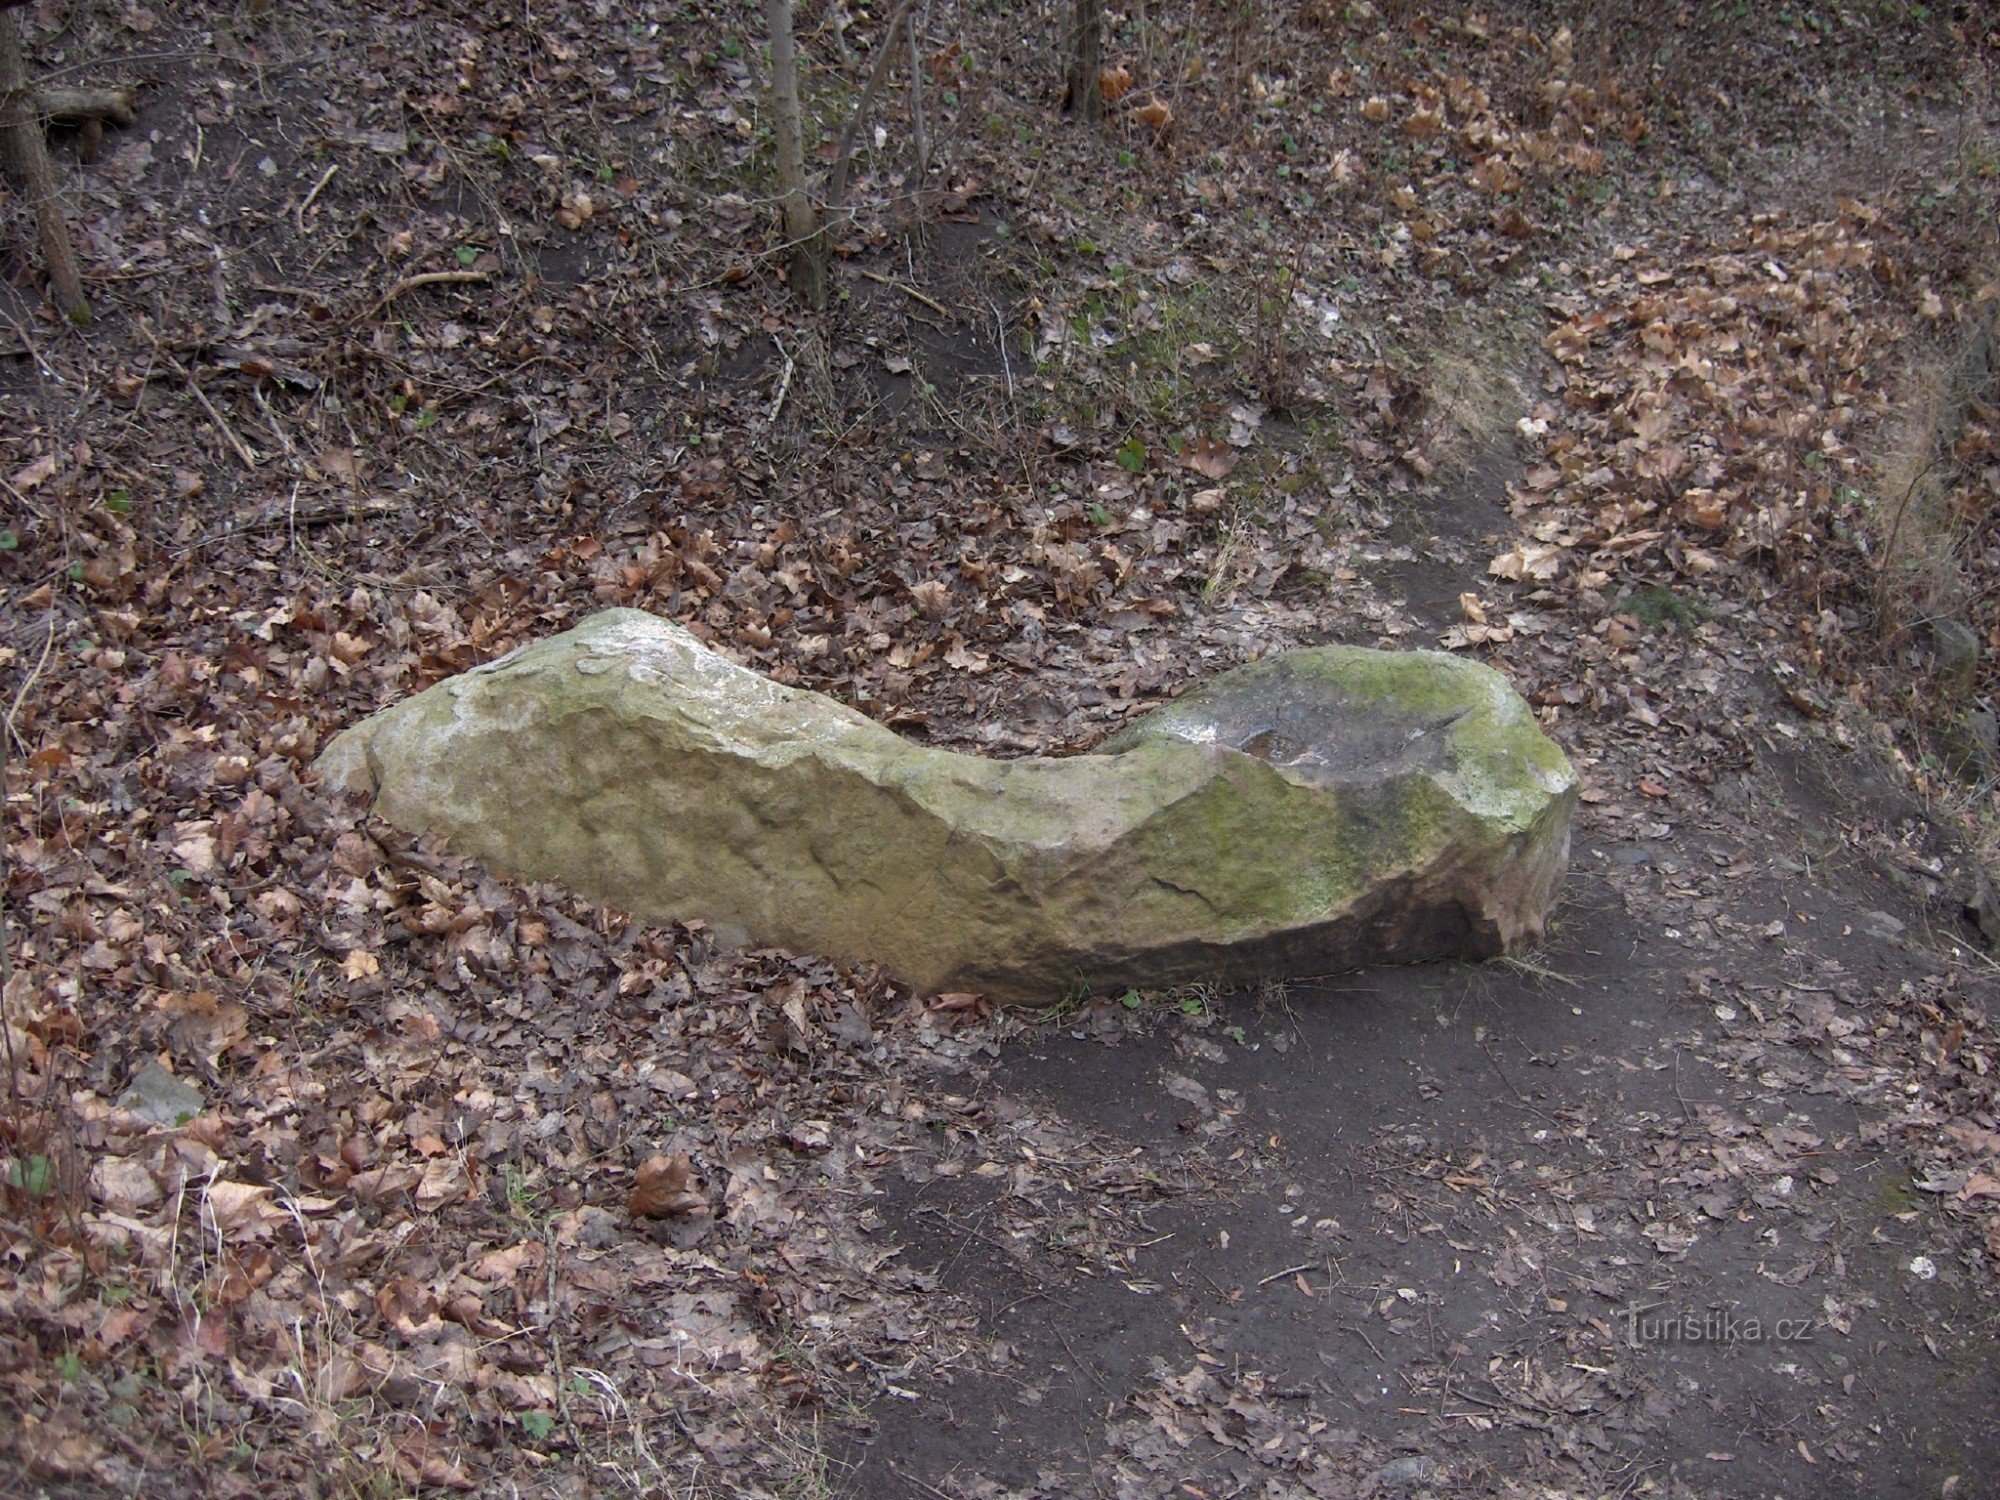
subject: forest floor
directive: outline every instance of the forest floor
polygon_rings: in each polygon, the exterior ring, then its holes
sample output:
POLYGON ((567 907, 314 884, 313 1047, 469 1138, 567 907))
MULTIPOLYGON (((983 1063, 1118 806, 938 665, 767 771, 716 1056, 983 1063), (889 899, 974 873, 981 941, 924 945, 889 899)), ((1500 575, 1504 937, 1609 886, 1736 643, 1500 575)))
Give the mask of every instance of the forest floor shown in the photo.
MULTIPOLYGON (((45 308, 28 205, 0 198, 0 700, 4 714, 5 1110, 0 1131, 0 1494, 1515 1497, 2000 1495, 2000 1060, 1990 928, 2000 619, 1998 38, 1982 5, 1157 4, 1110 13, 1108 120, 1088 127, 1059 111, 1062 7, 919 5, 920 93, 899 60, 864 129, 827 312, 803 310, 783 282, 757 6, 552 0, 518 6, 40 0, 19 11, 35 71, 140 84, 136 126, 53 138, 96 320, 72 329, 45 308), (1520 962, 1362 972, 1246 993, 1077 995, 1042 1013, 921 995, 808 954, 743 953, 478 868, 322 792, 309 767, 331 734, 370 711, 611 604, 656 610, 778 680, 822 689, 918 739, 983 754, 1070 753, 1229 665, 1318 641, 1454 649, 1507 672, 1584 778, 1572 870, 1546 946, 1520 962)), ((800 14, 814 163, 827 161, 885 36, 885 13, 814 5, 800 14)))

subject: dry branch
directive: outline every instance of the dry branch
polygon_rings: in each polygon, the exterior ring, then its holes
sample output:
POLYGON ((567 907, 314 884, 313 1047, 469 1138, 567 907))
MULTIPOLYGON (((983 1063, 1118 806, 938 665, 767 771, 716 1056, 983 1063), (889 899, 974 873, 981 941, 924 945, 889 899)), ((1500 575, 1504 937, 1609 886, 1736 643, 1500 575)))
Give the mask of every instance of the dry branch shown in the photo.
POLYGON ((841 135, 831 172, 827 200, 828 216, 838 214, 844 207, 847 180, 856 136, 885 77, 891 60, 897 50, 898 33, 913 4, 913 0, 902 0, 884 30, 874 64, 853 112, 841 135))
POLYGON ((38 86, 31 90, 32 107, 41 119, 72 123, 104 120, 124 128, 134 125, 137 119, 136 105, 137 91, 132 85, 94 88, 74 88, 38 86))
POLYGON ((483 284, 490 280, 489 273, 483 271, 458 270, 423 273, 404 278, 394 284, 362 317, 372 317, 399 297, 409 292, 426 286, 483 284))

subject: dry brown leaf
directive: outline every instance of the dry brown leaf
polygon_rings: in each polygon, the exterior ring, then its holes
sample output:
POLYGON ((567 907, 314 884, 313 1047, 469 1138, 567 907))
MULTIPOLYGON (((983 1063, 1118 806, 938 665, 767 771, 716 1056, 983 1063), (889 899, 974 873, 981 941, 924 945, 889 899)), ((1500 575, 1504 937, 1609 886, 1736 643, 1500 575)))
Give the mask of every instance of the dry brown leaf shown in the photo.
POLYGON ((1226 477, 1235 467, 1240 458, 1238 452, 1228 445, 1205 437, 1183 447, 1178 456, 1181 463, 1208 478, 1218 481, 1226 477))
POLYGON ((362 477, 362 464, 354 450, 343 448, 327 448, 318 454, 314 463, 322 474, 353 487, 358 487, 362 477))
POLYGON ((446 1452, 441 1441, 426 1428, 420 1426, 415 1432, 395 1442, 393 1463, 397 1474, 406 1484, 469 1491, 479 1487, 457 1456, 446 1452))
POLYGON ((25 492, 34 489, 49 479, 56 472, 57 460, 54 454, 50 453, 37 458, 15 472, 9 479, 9 483, 14 489, 25 492))
POLYGON ((1530 580, 1544 582, 1554 578, 1561 569, 1564 550, 1559 547, 1529 543, 1494 558, 1487 568, 1488 574, 1512 581, 1530 580))
POLYGON ((248 1027, 248 1010, 239 1003, 223 1000, 211 991, 199 990, 191 993, 169 992, 158 1001, 159 1010, 172 1018, 169 1031, 176 1044, 200 1055, 212 1066, 220 1055, 245 1037, 248 1027))
POLYGON ((1683 510, 1691 523, 1706 530, 1721 529, 1728 521, 1728 502, 1713 490, 1697 488, 1685 491, 1681 497, 1683 510))
POLYGON ((207 1208, 217 1230, 225 1237, 238 1233, 255 1233, 267 1225, 287 1217, 284 1212, 268 1201, 272 1192, 270 1186, 225 1180, 210 1183, 203 1194, 207 1208))
POLYGON ((1403 121, 1401 129, 1405 135, 1415 139, 1427 139, 1437 136, 1442 130, 1445 123, 1441 111, 1419 108, 1403 121))
POLYGON ((1494 195, 1511 194, 1519 191, 1524 183, 1521 173, 1498 154, 1485 157, 1474 169, 1471 175, 1473 183, 1483 191, 1494 195))
POLYGON ((685 1154, 653 1156, 639 1166, 627 1204, 628 1213, 635 1218, 655 1218, 690 1214, 706 1207, 706 1199, 692 1187, 693 1173, 691 1162, 685 1154))
POLYGON ((1099 90, 1104 103, 1115 103, 1131 90, 1133 81, 1130 71, 1123 64, 1099 69, 1099 90))

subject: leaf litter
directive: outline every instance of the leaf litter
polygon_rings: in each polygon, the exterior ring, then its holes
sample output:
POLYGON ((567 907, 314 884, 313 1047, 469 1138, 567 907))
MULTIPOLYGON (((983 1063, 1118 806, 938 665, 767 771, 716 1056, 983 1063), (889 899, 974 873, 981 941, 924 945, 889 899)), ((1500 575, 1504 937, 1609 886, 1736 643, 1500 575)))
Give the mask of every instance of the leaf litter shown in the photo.
MULTIPOLYGON (((1429 1342, 1396 1395, 1454 1433, 1510 1432, 1547 1482, 1671 1491, 1611 1456, 1663 1423, 1669 1402, 1550 1274, 1624 1296, 1637 1266, 1688 1264, 1727 1225, 1798 1220, 1811 1247, 1848 1154, 1904 1152, 1933 1272, 1989 1278, 2000 1210, 1986 974, 1965 957, 1875 976, 1852 951, 1799 943, 1800 908, 1739 909, 1807 873, 1728 829, 1730 788, 1793 747, 1868 745, 1899 676, 1865 652, 1871 446, 1894 413, 1881 370, 1925 330, 1988 305, 1891 191, 1755 215, 1670 194, 1646 211, 1638 163, 1665 101, 1594 66, 1565 26, 1315 7, 1213 30, 1202 66, 1114 65, 1116 171, 1086 142, 1046 160, 981 142, 1045 126, 1046 103, 1005 86, 1013 40, 954 13, 929 68, 957 126, 927 181, 870 152, 839 239, 852 316, 803 320, 774 278, 775 228, 754 197, 760 85, 740 19, 538 7, 537 27, 371 8, 360 26, 308 5, 277 20, 86 5, 65 45, 87 60, 183 39, 147 127, 71 178, 114 315, 82 344, 26 320, 5 434, 8 910, 7 1443, 39 1479, 163 1493, 587 1486, 781 1493, 825 1469, 857 1411, 1009 1364, 952 1278, 902 1252, 889 1210, 913 1193, 982 1206, 969 1249, 1050 1288, 1112 1278, 1142 1300, 1167 1290, 1141 1254, 1163 1216, 1271 1188, 1290 1166, 1216 1068, 1243 1048, 1228 1011, 1086 1001, 1058 1025, 1114 1049, 1167 1033, 1183 1062, 1161 1085, 1187 1126, 1170 1151, 998 1091, 995 1072, 1038 1024, 803 957, 721 953, 701 927, 647 928, 548 888, 512 884, 323 796, 304 769, 342 723, 611 603, 659 610, 777 679, 826 689, 907 733, 986 754, 1070 752, 1225 665, 1324 638, 1475 650, 1519 681, 1579 763, 1601 890, 1685 944, 1682 1002, 1708 1018, 1688 1050, 1747 1088, 1824 1090, 1854 1106, 1852 1131, 1683 1100, 1610 1151, 1577 1105, 1521 1095, 1552 1161, 1462 1150, 1420 1124, 1377 1124, 1365 1149, 1371 1236, 1463 1243, 1510 1302, 1525 1342, 1477 1368, 1432 1339, 1434 1292, 1307 1265, 1237 1295, 1351 1302, 1353 1348, 1429 1342), (1424 349, 1461 331, 1456 302, 1515 321, 1541 318, 1502 440, 1477 431, 1424 349), (1512 474, 1492 547, 1431 529, 1492 450, 1512 474), (1440 615, 1390 580, 1450 564, 1440 615), (934 211, 921 261, 898 247, 907 205, 934 211)), ((1201 1319, 1101 1414, 1093 1482, 1108 1492, 1380 1494, 1514 1481, 1475 1443, 1408 1444, 1322 1386, 1262 1373, 1201 1319)), ((1868 814, 1849 833, 1926 910, 1949 904, 1950 856, 1917 821, 1868 814)), ((1805 1249, 1773 1269, 1845 1336, 1876 1296, 1805 1249)), ((1991 417, 1970 409, 1950 503, 1971 516, 1989 508, 1991 417)), ((1801 1464, 1862 1462, 1816 1429, 1801 1464)))

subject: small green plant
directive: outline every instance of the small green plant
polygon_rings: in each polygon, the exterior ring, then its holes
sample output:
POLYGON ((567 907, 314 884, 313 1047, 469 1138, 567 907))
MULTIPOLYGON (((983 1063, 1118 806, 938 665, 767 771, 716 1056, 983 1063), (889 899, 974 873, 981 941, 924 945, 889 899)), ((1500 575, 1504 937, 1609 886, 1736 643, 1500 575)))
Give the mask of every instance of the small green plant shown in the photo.
POLYGON ((1116 451, 1116 459, 1120 466, 1129 473, 1138 474, 1146 469, 1147 459, 1147 451, 1142 441, 1138 437, 1134 436, 1128 439, 1116 451))
POLYGON ((1136 989, 1127 989, 1119 998, 1119 1003, 1128 1010, 1137 1010, 1142 1007, 1143 1001, 1141 995, 1136 989))
POLYGON ((556 1418, 552 1413, 538 1410, 523 1413, 520 1420, 523 1431, 535 1442, 545 1442, 552 1434, 556 1425, 556 1418))
POLYGON ((1669 623, 1682 630, 1691 630, 1709 617, 1710 612, 1697 601, 1664 586, 1647 585, 1621 595, 1616 602, 1617 611, 1631 615, 1650 629, 1669 623))
POLYGON ((53 1160, 45 1154, 32 1154, 12 1161, 8 1166, 6 1179, 9 1186, 32 1197, 46 1197, 55 1190, 55 1175, 53 1160))
POLYGON ((529 1219, 534 1217, 539 1205, 540 1192, 530 1184, 524 1171, 517 1166, 511 1164, 506 1167, 504 1177, 505 1193, 510 1213, 518 1218, 529 1219))

